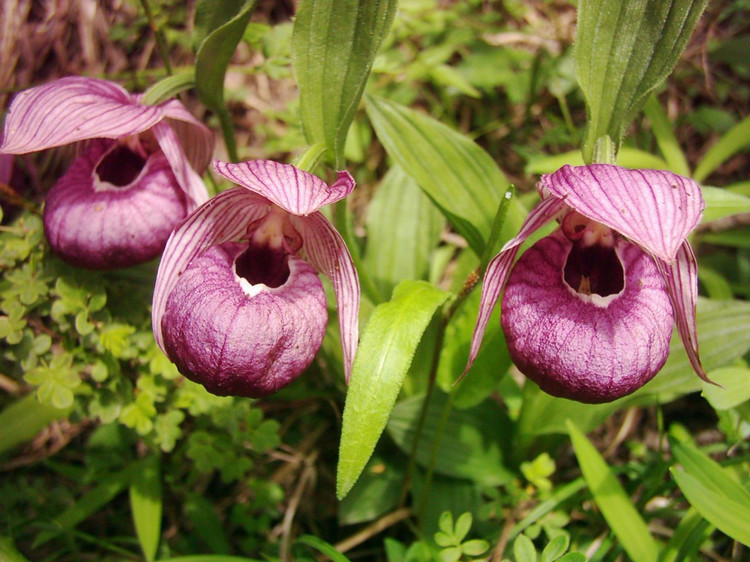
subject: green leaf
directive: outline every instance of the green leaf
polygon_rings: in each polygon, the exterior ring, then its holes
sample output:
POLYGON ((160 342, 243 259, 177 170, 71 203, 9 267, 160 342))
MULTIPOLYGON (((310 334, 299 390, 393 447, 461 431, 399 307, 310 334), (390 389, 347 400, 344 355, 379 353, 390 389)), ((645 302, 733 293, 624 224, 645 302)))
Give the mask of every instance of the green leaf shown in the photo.
MULTIPOLYGON (((580 151, 576 150, 557 155, 533 157, 525 167, 526 174, 533 174, 552 173, 565 165, 578 166, 585 165, 580 151)), ((669 165, 661 158, 648 152, 628 146, 622 146, 618 153, 616 160, 617 165, 632 169, 668 169, 669 165)))
POLYGON ((460 542, 466 537, 471 529, 473 518, 471 512, 465 512, 460 515, 457 519, 454 526, 454 535, 456 539, 460 542))
POLYGON ((226 536, 224 524, 218 516, 213 505, 208 499, 196 494, 190 494, 187 498, 184 504, 184 510, 186 515, 192 523, 197 536, 208 546, 211 551, 221 554, 225 554, 232 551, 226 536))
POLYGON ((367 246, 363 262, 383 295, 390 295, 397 284, 404 279, 418 280, 428 278, 431 255, 438 243, 444 220, 440 212, 423 192, 418 187, 412 178, 406 174, 400 166, 395 165, 387 172, 371 201, 368 209, 367 222, 368 239, 377 242, 367 246))
POLYGON ((702 544, 707 540, 714 530, 714 527, 709 524, 700 514, 696 509, 691 507, 681 518, 680 521, 666 545, 662 549, 659 562, 676 562, 686 560, 698 559, 697 554, 702 544))
POLYGON ((750 197, 729 191, 725 189, 707 186, 702 186, 702 191, 706 206, 703 215, 702 222, 707 222, 712 221, 736 214, 750 212, 750 197))
POLYGON ((176 96, 178 94, 184 91, 195 87, 196 83, 195 74, 193 70, 169 76, 155 83, 145 91, 141 103, 148 105, 157 105, 176 96))
MULTIPOLYGON (((750 340, 747 336, 750 331, 750 303, 736 300, 724 301, 714 301, 699 297, 697 309, 697 320, 701 359, 706 372, 722 367, 743 356, 750 348, 750 340)), ((670 356, 661 371, 648 383, 623 401, 629 403, 639 403, 643 398, 656 399, 662 404, 688 393, 701 390, 703 383, 692 370, 680 338, 675 331, 670 344, 670 356)))
POLYGON ((526 535, 522 534, 515 539, 513 546, 513 551, 516 562, 536 562, 537 558, 536 550, 531 540, 526 535))
POLYGON ((161 467, 160 457, 155 454, 143 460, 143 467, 133 475, 129 490, 131 510, 137 536, 146 561, 151 562, 155 559, 159 543, 161 532, 162 498, 161 467))
POLYGON ((197 555, 182 556, 166 559, 160 559, 160 562, 266 562, 260 559, 235 556, 218 554, 202 555, 197 555))
POLYGON ((659 550, 644 521, 604 460, 587 438, 572 422, 568 422, 567 426, 577 459, 588 487, 595 501, 611 529, 631 559, 646 562, 658 560, 659 550))
MULTIPOLYGON (((490 156, 473 141, 427 115, 385 99, 365 96, 367 112, 379 139, 390 156, 410 175, 441 210, 459 234, 465 238, 477 255, 481 257, 499 205, 509 183, 490 156)), ((500 239, 502 243, 516 234, 526 213, 516 199, 512 205, 500 239)))
POLYGON ((698 183, 704 180, 725 161, 741 149, 750 145, 750 117, 746 117, 721 137, 718 142, 709 149, 703 158, 698 164, 694 172, 693 177, 698 183))
POLYGON ((632 0, 625 2, 618 0, 581 0, 578 4, 578 24, 575 48, 576 76, 586 100, 588 119, 587 135, 582 148, 585 163, 593 163, 595 146, 598 139, 608 136, 618 148, 625 130, 642 106, 650 92, 669 75, 685 47, 708 0, 632 0))
POLYGON ((678 143, 671 126, 663 109, 655 95, 651 95, 646 102, 644 106, 644 112, 650 123, 652 131, 662 154, 668 165, 668 169, 677 174, 690 177, 690 169, 684 153, 678 143))
POLYGON ((710 371, 708 374, 710 379, 721 386, 703 383, 703 387, 702 394, 715 409, 720 410, 724 410, 738 406, 750 398, 750 369, 747 367, 727 367, 710 371))
POLYGON ((70 507, 54 518, 55 530, 42 531, 36 538, 33 544, 34 549, 54 538, 61 532, 71 530, 102 508, 127 487, 136 472, 142 469, 142 462, 136 462, 131 464, 124 470, 114 474, 100 476, 95 487, 80 498, 70 507))
MULTIPOLYGON (((433 444, 440 439, 440 448, 434 459, 434 472, 455 478, 464 478, 489 486, 496 486, 508 482, 513 477, 504 465, 504 446, 511 431, 511 423, 504 411, 497 404, 487 401, 473 408, 460 410, 452 409, 447 418, 443 419, 448 397, 440 392, 433 392, 426 411, 419 441, 416 446, 415 459, 420 466, 427 468, 433 460, 433 444)), ((416 395, 398 403, 394 409, 387 426, 388 433, 402 451, 407 455, 411 453, 422 408, 424 395, 416 395)))
MULTIPOLYGON (((214 111, 224 111, 224 78, 230 60, 236 49, 237 45, 241 40, 255 4, 255 1, 246 1, 242 7, 232 17, 210 31, 201 44, 196 55, 195 66, 195 75, 196 91, 202 103, 214 111)), ((231 12, 224 10, 221 18, 228 17, 231 12)), ((236 6, 238 2, 231 2, 236 6)))
POLYGON ((673 467, 671 472, 681 490, 692 506, 700 512, 703 517, 725 534, 749 547, 750 545, 750 528, 747 523, 750 519, 750 492, 740 484, 722 467, 692 445, 680 442, 672 438, 670 442, 672 452, 684 470, 673 467))
POLYGON ((52 406, 40 403, 33 392, 11 403, 0 412, 0 427, 4 428, 0 434, 0 455, 36 436, 39 432, 53 421, 66 417, 70 409, 59 409, 52 406))
POLYGON ((338 551, 331 545, 318 537, 311 535, 301 535, 295 542, 295 544, 300 544, 312 547, 329 558, 333 562, 349 562, 348 558, 338 551))
POLYGON ((396 508, 400 498, 404 475, 404 457, 396 455, 380 458, 376 452, 363 471, 355 485, 344 499, 339 503, 339 524, 348 525, 373 521, 385 513, 396 508))
POLYGON ((300 92, 300 110, 303 128, 309 143, 323 142, 330 152, 337 168, 343 167, 343 153, 347 134, 366 84, 374 58, 384 38, 389 31, 396 12, 397 0, 364 0, 343 2, 336 0, 299 0, 292 38, 292 61, 300 92))
POLYGON ((197 0, 195 7, 194 28, 193 44, 196 51, 207 36, 212 32, 230 20, 239 13, 246 0, 197 0))
POLYGON ((550 541, 545 547, 541 555, 540 562, 553 562, 562 556, 568 548, 569 544, 569 538, 567 534, 561 534, 550 541))
POLYGON ((5 562, 29 562, 15 547, 14 543, 10 537, 0 536, 0 558, 5 562))
POLYGON ((396 289, 391 300, 375 308, 364 331, 354 364, 343 415, 340 454, 337 477, 337 495, 340 500, 349 492, 367 463, 385 426, 422 335, 436 310, 450 295, 423 281, 404 281, 396 289))

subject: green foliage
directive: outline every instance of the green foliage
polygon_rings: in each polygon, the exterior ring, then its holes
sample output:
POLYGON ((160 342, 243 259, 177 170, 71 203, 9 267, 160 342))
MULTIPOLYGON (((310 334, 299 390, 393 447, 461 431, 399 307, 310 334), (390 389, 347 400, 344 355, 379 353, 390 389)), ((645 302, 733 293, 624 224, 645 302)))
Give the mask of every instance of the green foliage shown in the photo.
POLYGON ((329 151, 336 168, 343 167, 343 153, 347 134, 366 84, 374 58, 393 21, 397 4, 395 0, 365 0, 341 3, 334 0, 302 0, 298 6, 292 41, 292 59, 300 92, 300 108, 302 125, 309 144, 323 143, 329 151))
POLYGON ((587 101, 588 119, 587 133, 582 149, 585 163, 592 163, 596 158, 595 151, 598 140, 609 136, 617 150, 627 127, 645 102, 648 94, 669 75, 683 50, 708 0, 677 0, 665 2, 658 0, 641 0, 629 2, 620 2, 616 0, 584 0, 579 3, 576 45, 576 76, 587 101))
POLYGON ((342 432, 337 481, 337 496, 342 499, 353 486, 370 457, 389 417, 421 337, 436 309, 448 298, 448 294, 424 282, 403 281, 394 291, 391 301, 376 308, 370 319, 360 345, 360 350, 355 360, 342 421, 342 432))

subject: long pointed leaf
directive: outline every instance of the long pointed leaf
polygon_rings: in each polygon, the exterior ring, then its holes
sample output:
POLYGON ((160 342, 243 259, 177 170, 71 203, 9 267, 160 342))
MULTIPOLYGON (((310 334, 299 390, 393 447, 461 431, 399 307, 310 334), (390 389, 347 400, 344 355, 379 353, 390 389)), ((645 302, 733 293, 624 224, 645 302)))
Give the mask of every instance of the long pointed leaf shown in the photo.
POLYGON ((130 501, 132 514, 137 536, 146 560, 150 562, 155 559, 161 533, 162 497, 161 474, 160 459, 158 455, 154 455, 144 461, 142 470, 135 472, 130 487, 130 501))
POLYGON ((350 380, 343 417, 341 442, 337 476, 337 496, 341 500, 354 485, 368 461, 385 426, 421 338, 437 308, 448 299, 449 294, 425 282, 406 280, 397 287, 390 301, 379 306, 373 311, 362 337, 350 380))
POLYGON ((641 562, 649 562, 658 560, 659 549, 644 521, 602 457, 586 437, 572 422, 568 422, 567 426, 580 467, 587 485, 610 528, 631 559, 641 562))

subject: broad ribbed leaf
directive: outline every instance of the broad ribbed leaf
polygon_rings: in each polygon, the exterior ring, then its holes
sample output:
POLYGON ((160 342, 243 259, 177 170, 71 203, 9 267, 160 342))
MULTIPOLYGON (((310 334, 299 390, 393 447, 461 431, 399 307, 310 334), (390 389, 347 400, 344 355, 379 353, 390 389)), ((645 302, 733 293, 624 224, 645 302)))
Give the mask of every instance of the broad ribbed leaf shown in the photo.
POLYGON ((160 458, 157 454, 143 460, 143 469, 134 473, 129 490, 131 510, 137 536, 145 558, 149 562, 155 560, 161 534, 162 500, 161 471, 160 458))
POLYGON ((449 294, 425 282, 406 280, 395 289, 392 300, 375 308, 364 331, 355 360, 347 394, 343 418, 337 481, 337 497, 343 499, 355 483, 368 461, 385 426, 421 338, 437 308, 448 298, 449 294))
MULTIPOLYGON (((697 309, 697 321, 701 360, 705 370, 709 371, 727 365, 750 350, 750 340, 747 336, 750 331, 750 304, 738 300, 724 301, 715 301, 699 298, 697 309)), ((662 404, 688 393, 701 390, 703 383, 695 374, 692 369, 679 337, 674 333, 670 346, 670 356, 661 371, 648 383, 625 400, 640 401, 641 398, 650 397, 649 401, 655 398, 662 404)))
MULTIPOLYGON (((465 238, 477 255, 481 256, 501 199, 508 187, 508 181, 489 155, 470 139, 428 116, 394 102, 365 95, 367 111, 379 139, 388 153, 418 184, 437 205, 459 234, 465 238)), ((525 213, 518 202, 513 201, 500 238, 500 243, 509 239, 518 229, 525 213)))
POLYGON ((369 75, 375 55, 391 26, 396 10, 397 0, 353 0, 343 2, 339 0, 299 0, 292 39, 292 60, 300 92, 300 108, 303 127, 309 143, 323 142, 331 153, 337 168, 343 167, 343 153, 346 136, 369 75))
MULTIPOLYGON (((496 486, 507 482, 513 477, 504 466, 504 446, 511 431, 511 423, 504 411, 492 401, 486 401, 476 407, 462 410, 452 409, 448 416, 444 418, 448 397, 444 393, 434 392, 427 408, 423 424, 415 451, 415 459, 420 466, 427 468, 432 464, 436 473, 455 478, 465 478, 489 486, 496 486), (434 449, 436 440, 439 440, 439 450, 434 449)), ((411 453, 423 405, 423 395, 417 395, 398 403, 394 409, 387 426, 388 434, 407 456, 411 453)))
POLYGON ((578 24, 575 50, 576 76, 585 96, 588 112, 588 131, 583 147, 584 161, 591 164, 597 139, 608 136, 618 147, 625 130, 652 90, 670 74, 685 46, 708 0, 581 0, 578 4, 578 24))
POLYGON ((595 501, 612 531, 631 559, 641 562, 655 562, 658 558, 659 550, 645 523, 620 484, 600 454, 581 431, 571 422, 567 422, 568 430, 581 471, 595 501))
POLYGON ((722 467, 691 444, 681 443, 674 439, 670 439, 671 451, 684 470, 672 467, 671 472, 681 490, 692 506, 698 510, 702 516, 724 533, 745 545, 750 546, 750 492, 738 482, 722 467))
POLYGON ((703 386, 702 394, 715 410, 726 410, 737 406, 750 399, 750 371, 749 367, 733 366, 713 370, 708 377, 717 384, 704 383, 703 386))
POLYGON ((431 254, 437 245, 444 222, 442 215, 430 200, 418 187, 412 178, 405 173, 401 167, 396 165, 389 170, 375 193, 368 209, 367 222, 368 239, 375 243, 367 246, 363 261, 365 266, 383 295, 389 295, 400 281, 406 279, 426 279, 429 271, 431 254))
POLYGON ((239 13, 246 0, 197 0, 195 6, 194 28, 193 39, 194 51, 198 49, 204 39, 213 31, 230 20, 239 13))

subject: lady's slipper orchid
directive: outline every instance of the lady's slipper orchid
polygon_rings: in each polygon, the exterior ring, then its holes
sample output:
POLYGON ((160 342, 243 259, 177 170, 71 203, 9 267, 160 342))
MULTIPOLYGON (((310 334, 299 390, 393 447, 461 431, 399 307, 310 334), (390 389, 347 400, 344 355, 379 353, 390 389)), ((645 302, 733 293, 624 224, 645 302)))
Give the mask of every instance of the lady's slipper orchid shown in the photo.
POLYGON ((646 384, 666 362, 674 320, 694 370, 703 380, 708 380, 699 359, 695 314, 697 294, 697 263, 686 237, 701 220, 704 204, 699 186, 694 181, 666 171, 630 170, 611 165, 597 164, 579 167, 565 166, 553 174, 542 176, 539 186, 542 202, 530 212, 518 235, 508 242, 488 266, 484 281, 479 315, 472 342, 469 367, 476 357, 493 308, 505 285, 501 321, 511 357, 520 370, 550 394, 589 403, 607 402, 628 394, 646 384), (536 230, 553 219, 561 220, 559 228, 536 243, 513 265, 519 246, 536 230))
POLYGON ((0 154, 24 154, 82 141, 88 141, 65 174, 57 181, 48 194, 43 214, 45 233, 53 250, 69 263, 93 269, 110 269, 135 265, 155 258, 162 250, 173 227, 209 196, 198 174, 204 171, 209 163, 213 147, 213 133, 192 116, 179 101, 173 100, 154 106, 141 104, 141 95, 131 95, 115 83, 86 77, 68 77, 21 92, 12 102, 7 116, 0 154))
POLYGON ((355 185, 348 172, 339 172, 337 181, 330 186, 315 176, 291 166, 270 161, 253 161, 236 164, 215 161, 213 165, 217 173, 239 185, 217 195, 201 206, 176 228, 165 249, 157 276, 152 308, 152 327, 159 346, 187 378, 202 384, 213 394, 260 397, 276 391, 293 381, 312 361, 322 342, 327 321, 326 296, 315 269, 330 278, 336 293, 346 378, 350 375, 358 340, 359 282, 350 253, 338 232, 318 209, 346 197, 355 185))

